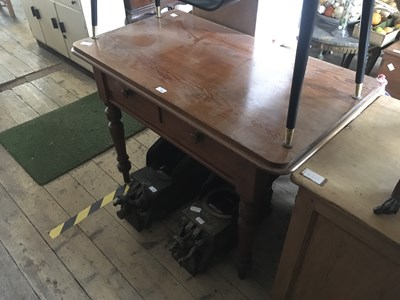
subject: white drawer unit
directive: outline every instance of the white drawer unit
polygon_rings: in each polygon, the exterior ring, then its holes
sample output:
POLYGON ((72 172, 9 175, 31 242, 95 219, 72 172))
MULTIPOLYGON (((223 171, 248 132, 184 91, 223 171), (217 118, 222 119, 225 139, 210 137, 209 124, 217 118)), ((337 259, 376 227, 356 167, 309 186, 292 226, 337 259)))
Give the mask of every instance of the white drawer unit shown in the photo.
MULTIPOLYGON (((92 35, 91 16, 91 9, 90 0, 58 0, 54 1, 48 0, 21 0, 33 35, 38 41, 51 48, 89 70, 92 71, 92 67, 71 53, 72 43, 77 40, 85 38, 92 35)), ((98 21, 97 34, 99 34, 124 26, 126 17, 125 13, 124 2, 120 1, 112 1, 112 5, 104 1, 98 1, 98 21)))

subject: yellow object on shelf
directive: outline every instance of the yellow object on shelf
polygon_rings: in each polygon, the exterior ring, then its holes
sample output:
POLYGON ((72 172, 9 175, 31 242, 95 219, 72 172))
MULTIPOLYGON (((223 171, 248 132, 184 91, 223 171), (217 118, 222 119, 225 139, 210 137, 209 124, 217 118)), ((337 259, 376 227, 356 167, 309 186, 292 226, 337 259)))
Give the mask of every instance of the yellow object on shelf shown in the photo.
MULTIPOLYGON (((383 22, 379 25, 375 27, 375 30, 371 30, 370 35, 370 44, 382 47, 396 40, 396 37, 400 31, 400 28, 395 28, 393 23, 394 21, 392 18, 392 20, 384 22, 383 22), (390 31, 386 29, 383 29, 387 27, 393 28, 392 32, 387 32, 390 31), (376 30, 377 27, 381 28, 381 30, 376 30)), ((354 27, 352 35, 356 38, 359 38, 360 34, 360 23, 357 23, 354 27)))

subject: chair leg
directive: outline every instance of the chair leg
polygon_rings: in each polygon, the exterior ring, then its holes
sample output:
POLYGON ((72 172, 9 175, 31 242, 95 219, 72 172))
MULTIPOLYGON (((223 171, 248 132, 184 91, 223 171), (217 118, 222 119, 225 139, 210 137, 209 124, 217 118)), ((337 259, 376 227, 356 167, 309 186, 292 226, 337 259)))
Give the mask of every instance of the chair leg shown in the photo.
POLYGON ((11 17, 15 17, 15 13, 12 5, 11 0, 4 0, 5 3, 9 11, 9 13, 11 17))

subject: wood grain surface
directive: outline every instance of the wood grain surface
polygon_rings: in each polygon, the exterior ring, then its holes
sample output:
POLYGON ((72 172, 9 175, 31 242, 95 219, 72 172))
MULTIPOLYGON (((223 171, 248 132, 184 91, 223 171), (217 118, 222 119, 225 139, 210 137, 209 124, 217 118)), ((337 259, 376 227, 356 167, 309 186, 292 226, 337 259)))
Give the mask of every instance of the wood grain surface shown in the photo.
POLYGON ((400 125, 399 117, 400 109, 400 101, 389 97, 380 97, 378 101, 366 110, 356 121, 351 124, 322 149, 292 176, 296 184, 304 186, 311 191, 326 199, 336 199, 330 204, 337 206, 353 215, 384 236, 400 245, 400 221, 398 215, 376 215, 372 213, 373 208, 379 205, 389 198, 399 178, 400 161, 398 155, 400 140, 398 129, 400 125), (329 180, 323 187, 318 186, 300 174, 306 166, 329 180), (351 195, 351 202, 348 196, 351 195))
MULTIPOLYGON (((254 38, 183 12, 164 13, 161 19, 149 18, 102 35, 94 42, 90 38, 74 43, 74 51, 113 75, 119 77, 137 92, 146 95, 158 104, 165 106, 175 113, 190 119, 223 142, 230 143, 235 150, 252 155, 267 165, 283 169, 295 161, 328 132, 341 117, 358 103, 351 96, 354 92, 355 72, 310 57, 303 88, 296 132, 293 148, 289 150, 282 147, 295 52, 272 44, 255 42, 254 38), (160 86, 168 91, 162 94, 154 90, 160 86)), ((370 93, 377 85, 373 78, 365 77, 363 95, 370 93)))

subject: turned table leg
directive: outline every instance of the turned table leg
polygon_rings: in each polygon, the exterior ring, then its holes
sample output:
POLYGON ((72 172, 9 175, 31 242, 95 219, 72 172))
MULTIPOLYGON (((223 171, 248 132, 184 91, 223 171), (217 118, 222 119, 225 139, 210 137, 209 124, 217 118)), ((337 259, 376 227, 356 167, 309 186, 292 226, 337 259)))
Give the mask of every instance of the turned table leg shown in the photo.
POLYGON ((127 183, 130 181, 129 175, 129 171, 131 168, 131 163, 129 160, 129 156, 127 155, 125 141, 125 136, 123 122, 122 124, 121 119, 122 115, 120 109, 111 103, 107 103, 107 106, 105 110, 107 118, 109 121, 108 125, 114 145, 116 150, 118 163, 117 166, 119 171, 123 174, 124 182, 127 183))
POLYGON ((239 276, 240 280, 246 278, 251 267, 253 245, 256 232, 262 220, 271 210, 272 188, 273 181, 279 176, 269 174, 260 170, 255 170, 253 179, 237 186, 236 184, 241 199, 239 206, 238 229, 238 244, 237 263, 239 276))

